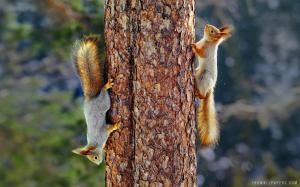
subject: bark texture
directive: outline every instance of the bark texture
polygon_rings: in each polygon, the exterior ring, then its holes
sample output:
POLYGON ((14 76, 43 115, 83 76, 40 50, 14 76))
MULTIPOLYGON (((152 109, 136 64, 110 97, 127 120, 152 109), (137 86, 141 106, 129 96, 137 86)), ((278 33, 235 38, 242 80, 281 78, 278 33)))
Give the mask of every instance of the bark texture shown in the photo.
POLYGON ((187 1, 183 0, 132 1, 120 0, 108 0, 106 5, 105 18, 105 30, 106 56, 108 67, 108 76, 116 81, 112 91, 112 110, 111 115, 114 122, 122 120, 123 128, 113 134, 107 146, 106 163, 106 186, 196 186, 195 122, 193 63, 193 56, 190 46, 194 41, 194 0, 187 1))
POLYGON ((114 79, 114 85, 111 91, 111 120, 114 122, 122 122, 122 129, 114 132, 110 138, 106 147, 106 186, 110 187, 113 186, 129 187, 133 185, 134 180, 133 176, 134 168, 134 130, 132 122, 132 97, 133 93, 132 78, 132 71, 133 67, 132 58, 132 35, 133 35, 131 23, 132 24, 131 11, 129 6, 125 0, 121 0, 117 1, 113 0, 108 0, 105 9, 105 33, 106 61, 108 73, 108 77, 114 79))

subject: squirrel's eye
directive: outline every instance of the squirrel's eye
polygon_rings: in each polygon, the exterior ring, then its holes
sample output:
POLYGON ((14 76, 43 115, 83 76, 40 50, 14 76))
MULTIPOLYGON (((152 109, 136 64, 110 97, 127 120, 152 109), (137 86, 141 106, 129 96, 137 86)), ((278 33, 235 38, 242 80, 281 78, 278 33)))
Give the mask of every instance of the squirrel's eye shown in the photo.
POLYGON ((96 156, 93 158, 96 160, 99 158, 96 156))
POLYGON ((212 34, 215 32, 212 30, 209 32, 212 34))

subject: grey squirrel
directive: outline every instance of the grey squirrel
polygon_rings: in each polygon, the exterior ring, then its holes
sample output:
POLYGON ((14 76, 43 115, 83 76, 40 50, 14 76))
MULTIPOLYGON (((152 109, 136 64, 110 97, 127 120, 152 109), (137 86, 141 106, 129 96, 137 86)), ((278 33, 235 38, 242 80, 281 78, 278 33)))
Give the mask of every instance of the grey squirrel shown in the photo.
POLYGON ((103 151, 107 140, 110 134, 114 131, 120 128, 120 123, 116 123, 109 126, 106 122, 106 112, 110 109, 111 105, 110 101, 110 97, 107 90, 113 86, 113 80, 111 79, 103 86, 102 80, 103 78, 101 74, 101 66, 99 61, 98 52, 98 36, 86 36, 83 40, 75 42, 73 53, 74 59, 74 63, 78 74, 80 78, 84 94, 84 113, 86 121, 87 127, 87 145, 73 150, 72 152, 84 156, 94 163, 98 165, 102 162, 103 158, 103 151))
POLYGON ((202 145, 206 146, 215 145, 219 138, 219 128, 215 109, 214 96, 214 89, 216 84, 217 78, 217 56, 218 46, 224 41, 231 36, 232 29, 234 28, 227 26, 219 29, 212 25, 207 24, 204 30, 204 34, 202 39, 196 43, 192 44, 192 49, 196 56, 198 60, 199 64, 196 69, 196 73, 195 77, 196 81, 196 91, 195 96, 202 100, 198 109, 197 117, 198 119, 198 129, 200 133, 200 137, 202 145))

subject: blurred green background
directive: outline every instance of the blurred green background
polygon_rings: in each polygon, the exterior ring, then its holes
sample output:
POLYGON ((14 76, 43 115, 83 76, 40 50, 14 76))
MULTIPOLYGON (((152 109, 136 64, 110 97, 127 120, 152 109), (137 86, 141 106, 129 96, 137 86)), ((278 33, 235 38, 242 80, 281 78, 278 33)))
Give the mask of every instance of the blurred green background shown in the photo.
MULTIPOLYGON (((70 58, 70 53, 73 42, 86 34, 97 33, 101 35, 101 59, 104 59, 103 48, 103 31, 104 27, 103 14, 103 0, 0 0, 0 186, 26 187, 39 186, 104 186, 104 164, 99 167, 82 158, 71 153, 70 150, 86 143, 85 127, 82 109, 82 93, 79 81, 74 72, 70 58)), ((196 0, 196 38, 200 40, 205 22, 219 26, 231 23, 235 28, 234 36, 220 47, 218 59, 219 74, 216 92, 216 102, 222 129, 221 140, 216 149, 198 149, 198 178, 200 186, 230 186, 234 187, 251 186, 254 180, 296 180, 300 183, 300 73, 300 1, 294 0, 196 0)))

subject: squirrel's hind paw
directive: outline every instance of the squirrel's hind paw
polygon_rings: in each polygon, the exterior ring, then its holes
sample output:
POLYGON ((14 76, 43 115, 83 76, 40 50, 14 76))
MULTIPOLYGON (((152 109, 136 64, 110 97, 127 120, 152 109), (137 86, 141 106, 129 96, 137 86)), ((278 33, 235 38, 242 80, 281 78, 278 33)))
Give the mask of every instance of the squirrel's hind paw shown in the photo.
POLYGON ((109 79, 108 81, 104 86, 105 89, 107 90, 111 88, 112 88, 113 84, 114 86, 113 79, 109 79))

